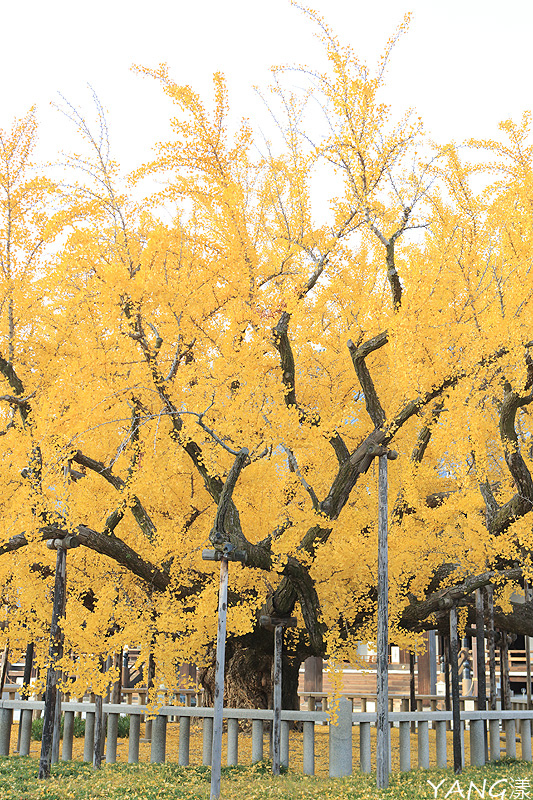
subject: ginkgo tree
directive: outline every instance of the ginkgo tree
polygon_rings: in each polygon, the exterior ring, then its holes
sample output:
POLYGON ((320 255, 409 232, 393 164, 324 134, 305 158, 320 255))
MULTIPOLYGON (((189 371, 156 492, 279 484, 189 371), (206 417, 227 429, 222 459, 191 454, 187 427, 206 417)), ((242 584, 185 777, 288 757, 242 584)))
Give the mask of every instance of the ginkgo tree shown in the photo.
POLYGON ((16 650, 35 640, 38 663, 44 666, 53 557, 42 540, 74 532, 83 546, 68 553, 68 594, 63 665, 76 689, 105 686, 98 659, 128 643, 140 646, 146 662, 152 654, 160 683, 174 688, 178 662, 204 663, 204 684, 211 686, 218 575, 200 559, 205 543, 227 541, 247 553, 247 564, 231 566, 227 653, 228 703, 268 703, 272 640, 258 624, 260 612, 298 616, 298 629, 289 632, 285 703, 294 698, 299 664, 307 655, 326 655, 334 661, 354 660, 358 642, 375 639, 377 512, 375 455, 390 444, 401 456, 391 467, 390 596, 391 639, 412 647, 421 631, 445 625, 450 601, 472 610, 474 588, 496 586, 496 623, 505 630, 533 634, 530 604, 511 603, 511 592, 531 575, 531 430, 528 409, 533 399, 531 264, 531 161, 529 118, 502 125, 502 141, 471 142, 472 164, 452 145, 434 149, 414 114, 395 123, 380 95, 392 41, 375 75, 316 18, 323 36, 329 68, 306 73, 326 124, 323 130, 277 71, 274 98, 281 108, 273 141, 258 145, 248 122, 233 131, 224 79, 216 74, 212 110, 192 89, 175 83, 165 68, 143 72, 157 80, 174 105, 173 136, 127 183, 110 157, 103 116, 98 138, 74 108, 68 110, 90 149, 71 160, 80 177, 59 188, 44 179, 27 180, 33 117, 21 122, 3 142, 1 373, 3 377, 2 538, 3 636, 16 650), (18 172, 9 166, 19 136, 28 137, 18 172), (226 508, 223 531, 213 526, 220 503, 226 508), (160 190, 139 203, 143 184, 160 190), (226 480, 231 468, 239 477, 230 492, 226 480))

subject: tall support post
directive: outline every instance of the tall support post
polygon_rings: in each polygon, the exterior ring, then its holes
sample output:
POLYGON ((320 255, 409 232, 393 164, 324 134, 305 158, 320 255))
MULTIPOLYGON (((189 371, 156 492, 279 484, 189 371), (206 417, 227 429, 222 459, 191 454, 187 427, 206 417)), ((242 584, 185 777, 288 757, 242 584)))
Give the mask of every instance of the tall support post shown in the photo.
POLYGON ((459 683, 458 664, 458 646, 457 623, 457 610, 455 606, 451 606, 449 616, 450 638, 449 648, 450 654, 452 709, 453 731, 453 748, 454 770, 455 774, 460 774, 462 770, 461 720, 460 715, 459 683))
POLYGON ((377 582, 378 586, 377 609, 377 747, 376 751, 377 773, 377 789, 387 788, 389 784, 390 754, 389 737, 388 670, 388 515, 387 454, 379 455, 379 474, 378 495, 379 499, 378 516, 378 569, 377 582))
POLYGON ((500 631, 500 665, 501 687, 501 708, 507 710, 511 710, 511 694, 510 687, 509 664, 509 639, 507 633, 504 631, 500 631))
POLYGON ((274 632, 273 688, 273 715, 272 738, 272 775, 279 775, 282 761, 281 754, 281 720, 282 698, 282 666, 283 644, 283 631, 285 627, 296 627, 297 623, 296 617, 285 617, 281 618, 264 615, 260 617, 260 625, 274 632))
MULTIPOLYGON (((532 707, 531 676, 531 656, 530 637, 526 635, 525 638, 526 666, 526 685, 527 707, 529 711, 532 707)), ((531 587, 528 581, 524 581, 525 595, 525 602, 530 602, 532 594, 531 587)))
POLYGON ((272 772, 275 776, 280 774, 280 752, 281 730, 281 706, 282 684, 282 657, 283 635, 283 626, 277 625, 274 630, 274 669, 273 692, 273 717, 272 740, 272 772))
MULTIPOLYGON (((475 593, 476 607, 476 650, 477 672, 477 698, 478 710, 485 711, 487 703, 486 682, 485 649, 485 636, 484 599, 482 589, 477 589, 475 593)), ((488 761, 488 747, 487 724, 485 720, 482 721, 485 750, 485 761, 488 761)))
POLYGON ((56 719, 57 691, 57 685, 59 673, 55 665, 62 653, 62 634, 60 626, 60 618, 64 611, 66 592, 66 547, 62 544, 64 540, 53 540, 47 544, 57 549, 52 617, 50 633, 49 660, 46 683, 41 750, 38 777, 42 779, 49 778, 52 755, 52 748, 55 723, 60 722, 56 719))
POLYGON ((219 500, 215 522, 210 534, 210 540, 215 545, 215 550, 204 550, 201 555, 204 560, 221 561, 218 615, 214 707, 212 745, 210 799, 217 800, 220 796, 221 765, 222 749, 222 732, 224 685, 225 647, 227 608, 228 576, 228 560, 246 562, 247 552, 235 550, 225 531, 225 517, 236 482, 248 458, 248 448, 243 448, 239 452, 224 484, 219 500))
POLYGON ((218 800, 220 793, 222 745, 223 704, 224 688, 225 646, 227 611, 228 571, 228 559, 222 556, 220 571, 220 580, 218 614, 215 685, 213 739, 211 771, 211 789, 210 796, 211 800, 218 800))
POLYGON ((495 712, 497 705, 497 693, 496 682, 495 659, 495 641, 494 618, 493 593, 493 587, 489 584, 485 590, 486 594, 487 622, 487 637, 489 664, 489 690, 490 710, 495 712))

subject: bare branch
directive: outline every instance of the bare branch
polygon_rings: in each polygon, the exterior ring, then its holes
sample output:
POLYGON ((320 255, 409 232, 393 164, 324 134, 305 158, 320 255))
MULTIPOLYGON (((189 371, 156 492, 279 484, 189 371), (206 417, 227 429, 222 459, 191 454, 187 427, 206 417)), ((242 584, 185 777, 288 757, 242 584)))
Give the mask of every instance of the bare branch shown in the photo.
POLYGON ((225 528, 225 521, 228 510, 232 502, 232 494, 239 476, 247 461, 249 452, 247 448, 242 448, 238 454, 230 471, 225 481, 221 492, 214 524, 210 534, 210 541, 216 545, 228 541, 229 537, 225 528))
POLYGON ((364 394, 366 408, 369 415, 376 428, 380 428, 385 422, 385 413, 381 405, 373 382, 365 362, 366 355, 378 349, 386 344, 388 340, 386 332, 375 337, 371 340, 360 347, 356 347, 350 339, 347 344, 357 376, 364 394))
POLYGON ((292 450, 281 443, 281 447, 287 455, 290 467, 298 477, 302 485, 310 496, 315 510, 318 510, 319 501, 313 489, 301 473, 296 459, 292 450))

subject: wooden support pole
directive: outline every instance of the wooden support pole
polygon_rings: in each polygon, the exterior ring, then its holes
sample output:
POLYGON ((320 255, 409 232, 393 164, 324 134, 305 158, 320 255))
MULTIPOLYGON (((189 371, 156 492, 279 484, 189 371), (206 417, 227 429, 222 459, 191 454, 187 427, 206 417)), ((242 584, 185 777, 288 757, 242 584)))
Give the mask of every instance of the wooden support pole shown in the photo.
POLYGON ((501 707, 505 710, 511 710, 511 700, 509 668, 509 647, 508 649, 509 640, 506 631, 500 631, 500 671, 501 693, 501 707))
MULTIPOLYGON (((477 589, 475 593, 476 605, 476 651, 477 673, 477 696, 478 710, 485 711, 487 703, 486 684, 485 649, 485 634, 484 599, 482 589, 477 589)), ((487 724, 484 719, 482 724, 485 750, 485 761, 488 761, 488 747, 487 724)))
POLYGON ((486 685, 485 656, 484 607, 483 594, 481 589, 477 589, 475 593, 476 605, 476 650, 477 672, 477 690, 478 710, 482 711, 486 710, 486 685))
POLYGON ((227 611, 228 569, 228 558, 221 557, 217 640, 214 710, 213 739, 211 769, 211 783, 210 796, 211 800, 218 800, 220 793, 222 745, 223 702, 224 690, 225 646, 227 611))
POLYGON ((0 672, 0 699, 3 692, 6 679, 7 675, 7 671, 9 655, 9 644, 6 644, 4 650, 2 654, 2 658, 0 672))
POLYGON ((49 662, 47 673, 41 749, 38 777, 44 779, 50 777, 50 771, 54 730, 56 718, 57 694, 57 685, 59 674, 55 666, 62 653, 62 634, 60 626, 60 618, 64 612, 66 593, 66 548, 59 545, 57 549, 52 617, 50 633, 49 662))
MULTIPOLYGON (((526 685, 527 707, 529 711, 532 707, 531 676, 531 656, 530 637, 526 634, 525 639, 526 665, 526 685)), ((532 595, 531 587, 528 581, 524 581, 525 597, 525 602, 530 602, 532 595)))
POLYGON ((497 693, 496 682, 495 659, 495 641, 494 618, 493 593, 493 587, 489 585, 485 587, 487 618, 487 638, 489 665, 489 696, 490 710, 495 711, 497 707, 497 693))
POLYGON ((280 775, 280 763, 281 753, 280 749, 281 737, 281 710, 282 688, 282 658, 283 636, 283 625, 277 625, 274 630, 273 698, 273 716, 272 739, 272 771, 273 775, 280 775))
POLYGON ((462 755, 461 732, 460 706, 459 689, 458 658, 457 612, 456 607, 452 606, 449 616, 450 636, 450 645, 451 691, 452 708, 453 730, 453 747, 454 769, 455 774, 460 774, 462 771, 462 755))
POLYGON ((379 499, 378 514, 378 566, 377 583, 378 587, 377 608, 377 747, 376 752, 377 774, 377 789, 388 788, 390 763, 389 740, 388 667, 388 497, 387 454, 379 455, 379 474, 378 495, 379 499))

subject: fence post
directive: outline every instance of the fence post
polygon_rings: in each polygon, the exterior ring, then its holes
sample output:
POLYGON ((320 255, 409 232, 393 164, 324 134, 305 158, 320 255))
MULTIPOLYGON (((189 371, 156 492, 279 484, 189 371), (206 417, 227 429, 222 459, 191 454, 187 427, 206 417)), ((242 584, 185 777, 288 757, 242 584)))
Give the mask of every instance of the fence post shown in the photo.
POLYGON ((496 761, 500 760, 501 747, 500 744, 500 721, 497 719, 489 719, 490 759, 492 761, 496 761))
POLYGON ((360 734, 360 769, 362 773, 371 773, 371 737, 370 722, 361 722, 359 726, 360 734))
POLYGON ((238 765, 238 719, 233 718, 229 718, 227 722, 227 766, 234 766, 238 765))
POLYGON ((85 726, 84 753, 83 760, 92 764, 94 751, 94 740, 95 718, 95 712, 88 711, 86 714, 85 726))
POLYGON ((439 720, 435 722, 436 734, 436 760, 437 766, 442 768, 447 766, 446 732, 447 726, 447 722, 444 720, 439 720))
POLYGON ((425 769, 429 769, 429 726, 427 720, 418 720, 418 727, 417 739, 418 745, 418 766, 425 769))
POLYGON ((314 775, 315 767, 315 723, 312 721, 304 721, 303 726, 303 775, 314 775))
POLYGON ((119 714, 115 713, 109 713, 107 717, 107 735, 106 758, 106 763, 116 763, 117 744, 118 732, 118 724, 119 714))
POLYGON ((329 723, 329 777, 344 777, 352 774, 352 711, 350 701, 344 697, 340 697, 338 702, 337 717, 336 724, 329 723))
POLYGON ((33 713, 31 709, 23 709, 20 718, 20 724, 19 755, 24 756, 29 755, 30 751, 31 734, 33 713))
POLYGON ((252 722, 252 764, 259 762, 263 760, 263 720, 254 719, 252 722))
POLYGON ((210 766, 212 759, 213 729, 213 717, 204 717, 203 724, 203 751, 202 762, 204 766, 210 766))
POLYGON ((190 735, 190 725, 191 721, 190 717, 179 716, 179 758, 178 762, 180 766, 189 766, 190 735))
POLYGON ((410 735, 410 721, 400 721, 399 726, 399 739, 400 761, 400 771, 409 771, 411 767, 410 735))
POLYGON ((532 762, 531 728, 531 719, 521 719, 521 730, 522 760, 532 762))
POLYGON ((141 715, 137 714, 130 714, 129 738, 128 749, 128 763, 138 763, 139 757, 140 725, 141 725, 141 715))
POLYGON ((483 719, 470 719, 470 761, 473 766, 483 766, 485 763, 485 724, 483 719))
POLYGON ((150 759, 151 763, 164 763, 166 752, 166 739, 167 719, 166 715, 160 714, 153 719, 152 729, 151 752, 150 759))
POLYGON ((514 719, 506 719, 505 722, 506 755, 509 758, 516 758, 516 725, 514 719))
POLYGON ((10 744, 11 730, 13 715, 12 709, 2 708, 0 711, 0 756, 9 756, 10 744))
MULTIPOLYGON (((61 760, 64 761, 70 761, 72 758, 74 723, 74 711, 65 711, 64 716, 64 721, 63 742, 61 760)), ((31 733, 31 726, 30 731, 31 733)))

